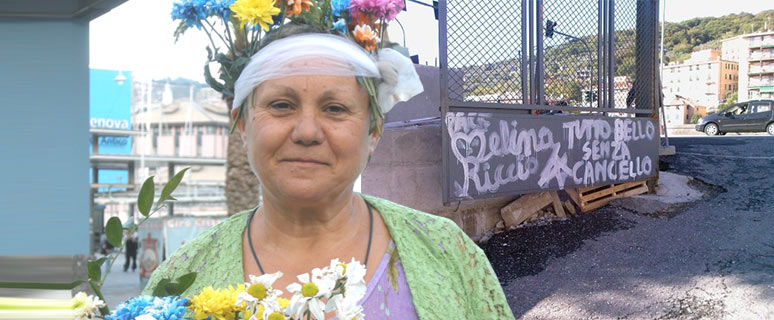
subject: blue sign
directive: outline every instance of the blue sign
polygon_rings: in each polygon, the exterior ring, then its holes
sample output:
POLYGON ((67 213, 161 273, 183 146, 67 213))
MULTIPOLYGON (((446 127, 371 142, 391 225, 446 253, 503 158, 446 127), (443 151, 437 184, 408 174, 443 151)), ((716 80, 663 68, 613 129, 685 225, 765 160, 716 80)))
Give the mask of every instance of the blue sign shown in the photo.
MULTIPOLYGON (((89 127, 95 129, 108 129, 131 130, 131 73, 113 70, 90 69, 90 116, 89 127), (120 74, 125 77, 125 81, 116 81, 116 77, 120 74)), ((98 137, 98 154, 130 154, 132 150, 131 136, 127 137, 98 137)), ((128 184, 128 172, 124 170, 114 170, 100 169, 98 175, 98 182, 102 184, 128 184)), ((90 153, 92 153, 94 141, 90 141, 90 153)), ((95 182, 90 169, 90 181, 95 182)), ((108 190, 100 189, 101 193, 108 190)))

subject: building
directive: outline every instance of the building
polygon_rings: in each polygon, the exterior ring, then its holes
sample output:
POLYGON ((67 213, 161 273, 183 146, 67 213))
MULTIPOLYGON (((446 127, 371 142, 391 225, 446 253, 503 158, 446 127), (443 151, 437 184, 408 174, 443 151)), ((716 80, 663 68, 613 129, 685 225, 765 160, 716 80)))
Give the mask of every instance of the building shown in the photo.
POLYGON ((707 49, 692 53, 690 58, 681 63, 671 63, 663 68, 662 91, 665 96, 679 95, 694 101, 698 104, 707 107, 708 111, 714 112, 719 104, 723 103, 728 94, 738 89, 739 64, 722 56, 720 50, 712 49, 707 49))
POLYGON ((121 149, 100 148, 91 154, 92 171, 97 178, 92 181, 92 199, 98 211, 93 214, 95 226, 101 225, 100 220, 106 221, 109 217, 116 216, 123 221, 135 220, 140 216, 135 207, 138 187, 147 177, 153 176, 157 187, 161 187, 178 171, 186 167, 190 168, 175 193, 177 199, 162 215, 210 217, 226 215, 225 182, 225 162, 227 150, 229 111, 219 94, 205 85, 189 81, 179 81, 172 83, 165 81, 140 82, 134 81, 123 86, 131 87, 131 99, 127 88, 123 108, 110 107, 110 114, 122 116, 115 119, 94 118, 91 122, 122 123, 119 127, 104 128, 92 127, 92 139, 99 141, 123 141, 121 149), (111 172, 114 176, 106 177, 102 172, 111 172))
MULTIPOLYGON (((627 76, 615 76, 613 80, 613 85, 614 89, 613 96, 614 102, 612 107, 622 109, 627 107, 627 98, 633 86, 632 80, 627 76)), ((591 85, 591 91, 587 88, 581 89, 583 100, 582 106, 598 107, 599 93, 598 84, 595 83, 591 85)), ((621 117, 627 117, 631 114, 619 113, 613 113, 609 115, 621 117)))
POLYGON ((774 30, 754 33, 746 34, 723 40, 722 44, 723 58, 737 60, 739 67, 739 101, 758 99, 769 99, 774 97, 774 30))
POLYGON ((701 117, 706 116, 707 112, 706 107, 698 105, 693 101, 680 95, 664 96, 664 109, 663 116, 665 119, 668 127, 676 125, 690 124, 693 117, 696 116, 701 117))

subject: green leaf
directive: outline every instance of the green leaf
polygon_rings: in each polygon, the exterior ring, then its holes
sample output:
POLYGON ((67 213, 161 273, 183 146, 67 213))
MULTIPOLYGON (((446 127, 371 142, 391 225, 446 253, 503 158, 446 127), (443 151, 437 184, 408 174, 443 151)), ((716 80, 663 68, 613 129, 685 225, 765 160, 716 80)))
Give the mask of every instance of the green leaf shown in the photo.
POLYGON ((180 295, 176 293, 179 291, 179 284, 175 282, 169 282, 164 285, 164 296, 175 296, 180 295))
POLYGON ((89 261, 87 266, 88 272, 88 278, 94 280, 100 280, 101 278, 101 267, 105 260, 106 260, 106 256, 96 260, 93 260, 89 261))
POLYGON ((177 280, 178 284, 179 284, 178 288, 178 292, 175 293, 175 295, 180 295, 190 287, 194 282, 197 276, 197 272, 193 272, 180 276, 177 280))
POLYGON ((176 200, 171 194, 178 186, 186 172, 191 167, 188 167, 183 169, 176 173, 173 177, 162 189, 160 197, 158 201, 160 203, 167 200, 176 200))
POLYGON ((153 176, 146 179, 142 186, 138 196, 137 202, 138 210, 146 217, 149 215, 151 207, 153 203, 153 199, 155 195, 155 185, 153 180, 153 176))
POLYGON ((175 37, 174 43, 178 43, 177 42, 179 39, 185 32, 188 28, 188 27, 184 21, 181 21, 180 23, 174 32, 174 39, 175 37))
POLYGON ((227 68, 231 66, 233 62, 233 61, 230 57, 223 53, 217 53, 214 58, 214 60, 221 64, 223 66, 227 68))
POLYGON ((106 236, 109 242, 115 247, 119 247, 122 245, 123 229, 120 219, 117 217, 111 217, 108 221, 106 225, 106 236))
POLYGON ((230 67, 229 70, 230 73, 234 78, 238 78, 241 73, 249 62, 250 60, 249 58, 245 57, 238 57, 230 67))
POLYGON ((206 83, 212 88, 217 91, 223 94, 225 94, 224 92, 225 86, 216 80, 211 74, 208 62, 204 67, 204 74, 206 83))
POLYGON ((157 284, 152 293, 153 296, 160 297, 169 296, 168 292, 167 294, 166 286, 170 283, 170 279, 166 278, 162 278, 157 284))

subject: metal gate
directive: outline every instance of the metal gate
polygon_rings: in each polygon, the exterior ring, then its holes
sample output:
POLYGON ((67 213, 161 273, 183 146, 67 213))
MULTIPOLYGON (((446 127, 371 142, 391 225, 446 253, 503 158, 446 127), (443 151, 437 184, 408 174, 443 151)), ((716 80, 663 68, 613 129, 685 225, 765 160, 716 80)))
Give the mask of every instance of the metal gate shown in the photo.
POLYGON ((658 0, 541 0, 499 1, 441 0, 439 4, 439 47, 444 166, 444 202, 509 194, 639 180, 656 174, 658 154, 658 130, 654 115, 654 105, 660 92, 656 81, 658 0), (608 170, 613 162, 617 170, 608 170), (649 168, 642 168, 648 158, 649 168), (620 153, 613 159, 613 150, 620 153))

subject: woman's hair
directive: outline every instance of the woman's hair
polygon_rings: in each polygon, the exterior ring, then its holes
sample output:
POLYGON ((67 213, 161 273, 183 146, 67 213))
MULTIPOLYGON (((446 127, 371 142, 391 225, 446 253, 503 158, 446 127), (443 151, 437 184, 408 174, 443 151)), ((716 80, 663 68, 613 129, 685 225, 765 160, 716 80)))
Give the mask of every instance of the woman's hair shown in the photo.
MULTIPOLYGON (((260 48, 264 48, 271 43, 276 40, 282 39, 291 36, 305 34, 332 34, 337 36, 341 35, 329 31, 320 29, 308 24, 304 24, 289 22, 278 28, 274 28, 266 33, 261 40, 260 44, 260 48)), ((372 99, 369 98, 368 114, 370 119, 369 128, 369 134, 374 132, 372 131, 377 128, 379 115, 375 115, 372 106, 370 104, 374 103, 372 99)), ((247 112, 242 112, 243 120, 246 116, 247 112)), ((361 86, 363 86, 362 82, 358 81, 361 86)), ((249 99, 254 99, 251 95, 249 99)))

